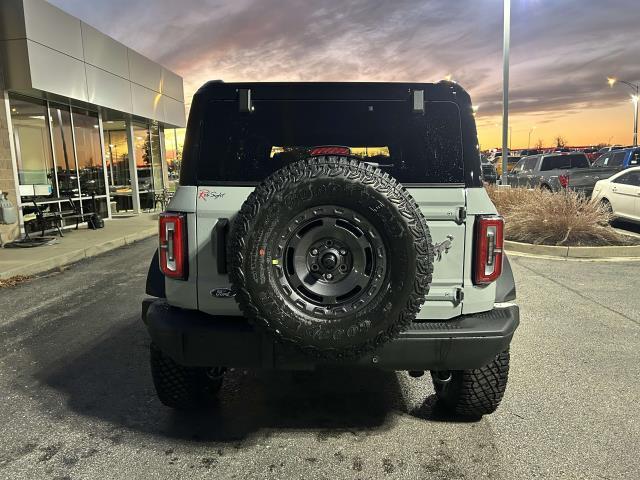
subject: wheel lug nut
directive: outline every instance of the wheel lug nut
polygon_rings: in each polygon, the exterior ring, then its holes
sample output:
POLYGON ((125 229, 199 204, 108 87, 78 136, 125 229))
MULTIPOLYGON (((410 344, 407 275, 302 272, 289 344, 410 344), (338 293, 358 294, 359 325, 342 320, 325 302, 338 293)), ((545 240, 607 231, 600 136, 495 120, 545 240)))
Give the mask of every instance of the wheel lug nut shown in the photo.
POLYGON ((315 248, 311 250, 311 255, 315 256, 316 255, 318 254, 318 249, 315 248))
POLYGON ((327 273, 325 276, 325 277, 327 280, 331 280, 333 277, 334 276, 330 273, 327 273))
POLYGON ((347 255, 347 250, 345 249, 340 249, 340 255, 344 256, 347 255))
POLYGON ((319 266, 316 264, 312 264, 311 266, 311 270, 313 271, 317 271, 319 270, 319 266))

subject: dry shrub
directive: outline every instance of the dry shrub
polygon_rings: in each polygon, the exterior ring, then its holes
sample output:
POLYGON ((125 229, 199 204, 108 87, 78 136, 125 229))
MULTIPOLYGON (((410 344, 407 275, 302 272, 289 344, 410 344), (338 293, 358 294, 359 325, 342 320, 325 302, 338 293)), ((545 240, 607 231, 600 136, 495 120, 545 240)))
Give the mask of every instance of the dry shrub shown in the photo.
POLYGON ((602 205, 574 192, 568 191, 553 193, 539 189, 533 190, 521 188, 506 188, 488 187, 487 190, 498 211, 505 219, 505 235, 507 240, 548 245, 578 246, 628 245, 633 243, 631 238, 617 233, 609 224, 610 214, 602 205))
POLYGON ((4 288, 11 287, 18 285, 30 279, 31 278, 30 276, 18 275, 19 276, 14 276, 7 279, 0 279, 0 288, 4 288))

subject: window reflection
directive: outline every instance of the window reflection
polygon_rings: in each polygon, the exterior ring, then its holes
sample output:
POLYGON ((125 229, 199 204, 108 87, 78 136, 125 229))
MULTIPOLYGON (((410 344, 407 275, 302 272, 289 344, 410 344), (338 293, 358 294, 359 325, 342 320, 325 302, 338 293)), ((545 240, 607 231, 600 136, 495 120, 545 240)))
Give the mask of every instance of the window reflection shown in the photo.
POLYGON ((135 156, 139 190, 140 194, 147 193, 153 190, 152 169, 152 156, 149 131, 146 125, 134 123, 133 128, 135 156))
POLYGON ((115 121, 111 120, 103 123, 104 128, 105 146, 105 153, 107 165, 107 173, 111 192, 115 192, 121 190, 131 190, 131 174, 129 164, 129 154, 125 120, 115 121))
POLYGON ((56 167, 60 196, 65 197, 75 197, 79 196, 78 174, 73 151, 73 140, 71 126, 71 114, 68 106, 50 104, 50 114, 56 167))
POLYGON ((25 99, 11 96, 10 100, 11 116, 12 121, 20 190, 20 195, 26 200, 35 196, 42 197, 57 197, 57 191, 51 151, 51 144, 46 116, 46 105, 43 101, 25 99))
POLYGON ((103 164, 100 143, 98 116, 96 113, 85 110, 80 110, 74 108, 72 112, 76 146, 77 162, 80 180, 80 187, 83 196, 102 195, 106 193, 104 178, 103 164))

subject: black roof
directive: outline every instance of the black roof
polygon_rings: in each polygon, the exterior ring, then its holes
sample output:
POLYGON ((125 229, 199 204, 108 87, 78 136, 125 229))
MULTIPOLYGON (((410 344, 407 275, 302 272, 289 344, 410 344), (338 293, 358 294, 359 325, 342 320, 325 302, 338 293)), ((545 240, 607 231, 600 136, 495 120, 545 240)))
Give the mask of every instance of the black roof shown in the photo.
POLYGON ((252 100, 374 100, 406 100, 411 91, 418 90, 424 90, 425 101, 452 101, 456 103, 470 105, 471 101, 467 92, 458 83, 443 81, 436 83, 371 82, 249 82, 227 83, 217 80, 206 82, 199 88, 196 95, 205 99, 224 100, 236 100, 238 89, 251 89, 252 100))

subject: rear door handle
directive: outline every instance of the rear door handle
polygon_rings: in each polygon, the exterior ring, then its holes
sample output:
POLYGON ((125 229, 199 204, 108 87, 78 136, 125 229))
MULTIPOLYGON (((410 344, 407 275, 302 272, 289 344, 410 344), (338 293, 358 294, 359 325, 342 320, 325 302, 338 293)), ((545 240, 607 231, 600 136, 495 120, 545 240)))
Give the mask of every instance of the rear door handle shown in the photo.
POLYGON ((229 220, 226 218, 219 218, 214 227, 212 233, 212 242, 214 246, 214 252, 216 259, 217 272, 220 274, 227 274, 226 247, 226 239, 229 229, 229 220))

